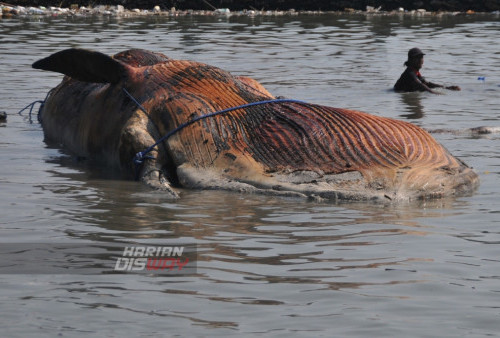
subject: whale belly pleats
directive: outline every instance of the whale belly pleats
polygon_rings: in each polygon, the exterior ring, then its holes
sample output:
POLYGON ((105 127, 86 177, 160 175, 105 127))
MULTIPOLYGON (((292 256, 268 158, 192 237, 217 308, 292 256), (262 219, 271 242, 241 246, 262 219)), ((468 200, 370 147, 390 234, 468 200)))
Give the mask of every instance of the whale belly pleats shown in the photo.
POLYGON ((408 123, 374 116, 355 111, 298 103, 274 103, 262 107, 258 106, 235 111, 223 116, 218 117, 216 137, 222 139, 240 151, 248 153, 258 162, 263 164, 268 171, 293 170, 312 170, 332 174, 354 171, 368 170, 375 167, 386 168, 398 168, 419 165, 448 166, 455 162, 448 152, 423 130, 408 123))

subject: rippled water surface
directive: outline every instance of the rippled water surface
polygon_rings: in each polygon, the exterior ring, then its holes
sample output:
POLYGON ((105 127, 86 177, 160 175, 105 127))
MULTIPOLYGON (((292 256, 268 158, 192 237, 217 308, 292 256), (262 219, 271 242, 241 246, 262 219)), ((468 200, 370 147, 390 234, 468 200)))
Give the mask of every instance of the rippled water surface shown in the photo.
MULTIPOLYGON (((215 65, 237 74, 254 77, 276 95, 407 120, 425 128, 459 129, 478 126, 499 126, 500 66, 500 17, 492 15, 427 17, 423 18, 343 15, 299 16, 284 17, 204 17, 117 19, 48 18, 6 19, 0 20, 0 109, 9 113, 7 123, 0 122, 0 242, 25 245, 85 243, 89 245, 159 243, 166 245, 196 244, 199 253, 196 273, 187 275, 128 274, 0 274, 0 323, 4 337, 57 336, 220 336, 231 335, 379 337, 417 336, 421 337, 496 336, 500 329, 500 255, 499 134, 472 136, 455 132, 435 135, 451 152, 475 168, 483 182, 474 195, 414 205, 390 206, 363 204, 336 204, 222 192, 182 190, 182 199, 173 202, 142 187, 139 183, 116 179, 103 170, 87 166, 62 150, 45 145, 40 125, 16 113, 28 103, 40 99, 62 79, 58 74, 31 70, 31 62, 68 47, 89 48, 112 54, 131 47, 162 52, 173 58, 195 60, 215 65), (462 91, 435 95, 424 93, 397 94, 389 90, 402 72, 407 50, 417 45, 427 53, 422 73, 430 80, 462 86, 462 91)), ((100 258, 89 255, 85 263, 95 266, 100 258)), ((2 268, 11 263, 2 256, 2 268)), ((65 264, 73 259, 70 251, 65 264)))

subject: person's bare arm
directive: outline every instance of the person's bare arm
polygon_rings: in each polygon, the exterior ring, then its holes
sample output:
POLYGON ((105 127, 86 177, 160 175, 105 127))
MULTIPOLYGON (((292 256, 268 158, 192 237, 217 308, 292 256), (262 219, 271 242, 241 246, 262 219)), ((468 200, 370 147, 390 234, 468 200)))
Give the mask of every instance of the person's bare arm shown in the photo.
POLYGON ((460 91, 462 89, 458 86, 454 86, 456 85, 450 86, 446 86, 434 83, 427 81, 424 79, 423 78, 421 82, 429 88, 444 88, 450 90, 460 91))
POLYGON ((421 78, 421 79, 416 76, 415 75, 415 80, 418 84, 422 91, 427 91, 434 94, 441 94, 441 93, 433 90, 430 88, 435 88, 442 87, 442 86, 428 82, 423 78, 421 78))

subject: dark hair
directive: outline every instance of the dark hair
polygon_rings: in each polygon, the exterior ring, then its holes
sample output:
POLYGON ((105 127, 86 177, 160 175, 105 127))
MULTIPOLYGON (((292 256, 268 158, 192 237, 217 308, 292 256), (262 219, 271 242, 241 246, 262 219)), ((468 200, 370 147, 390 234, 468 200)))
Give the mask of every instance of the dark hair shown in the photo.
POLYGON ((404 64, 404 66, 408 67, 408 61, 405 61, 404 64))

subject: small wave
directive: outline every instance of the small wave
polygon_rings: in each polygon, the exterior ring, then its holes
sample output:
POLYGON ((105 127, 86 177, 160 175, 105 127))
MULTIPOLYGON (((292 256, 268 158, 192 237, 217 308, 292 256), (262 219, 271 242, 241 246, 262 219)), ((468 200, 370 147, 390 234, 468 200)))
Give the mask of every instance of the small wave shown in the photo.
POLYGON ((478 127, 461 129, 428 129, 426 130, 430 133, 440 133, 463 134, 477 135, 488 134, 495 134, 500 133, 500 126, 482 126, 478 127))

